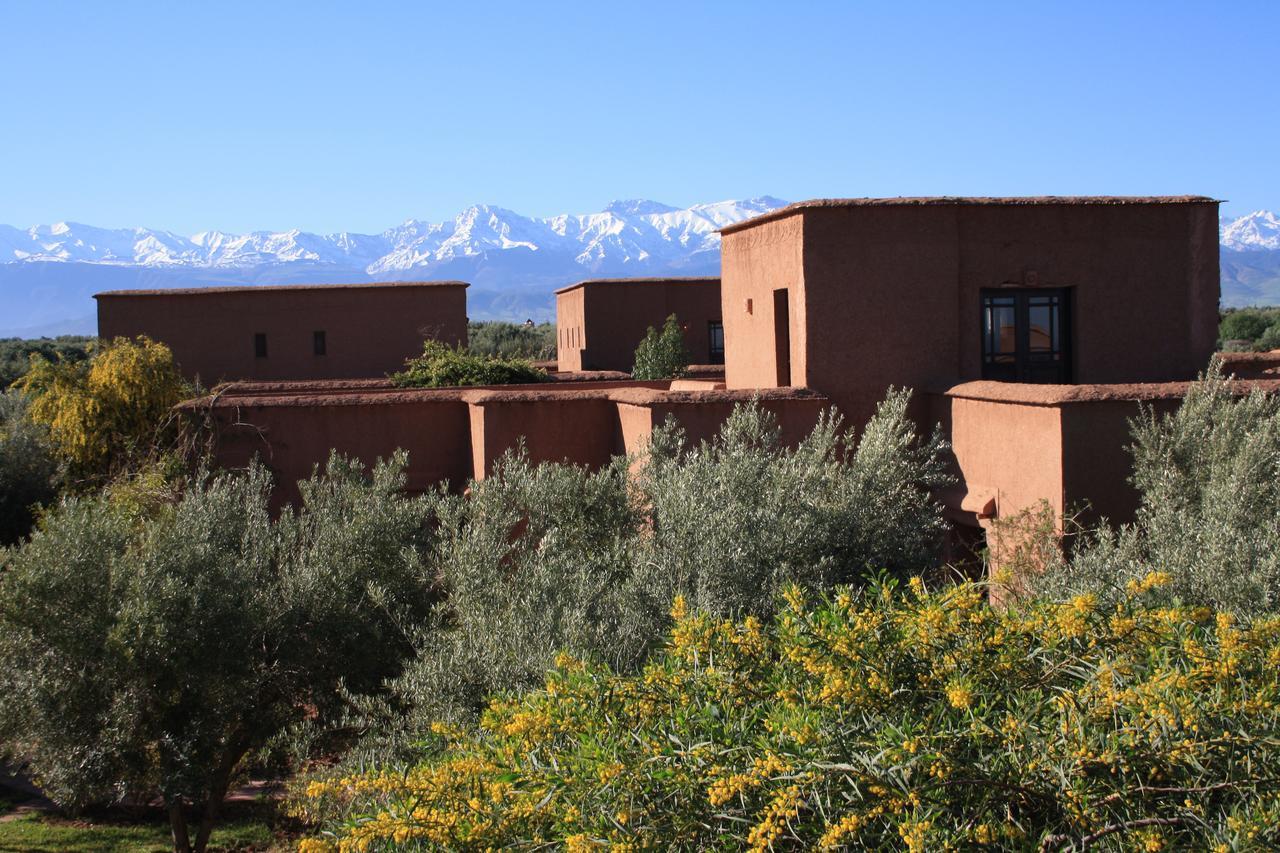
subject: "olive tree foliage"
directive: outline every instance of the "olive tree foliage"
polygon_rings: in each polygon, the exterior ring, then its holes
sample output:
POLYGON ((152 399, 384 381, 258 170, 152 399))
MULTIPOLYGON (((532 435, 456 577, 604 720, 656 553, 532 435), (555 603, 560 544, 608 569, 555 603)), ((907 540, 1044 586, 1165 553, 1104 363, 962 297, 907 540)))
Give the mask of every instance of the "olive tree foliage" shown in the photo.
POLYGON ((51 454, 46 431, 26 417, 27 404, 24 395, 16 391, 0 392, 0 547, 12 544, 28 534, 35 520, 36 508, 56 498, 61 478, 61 468, 51 454))
POLYGON ((909 393, 892 391, 859 436, 830 411, 823 415, 811 433, 793 448, 782 445, 777 419, 756 404, 736 408, 714 439, 686 449, 681 430, 672 423, 655 432, 640 483, 652 513, 653 533, 646 543, 646 558, 660 567, 665 601, 681 593, 692 607, 717 615, 770 614, 784 585, 795 581, 811 588, 862 583, 869 574, 886 571, 904 577, 934 565, 946 526, 930 490, 951 482, 944 461, 945 443, 938 432, 922 442, 906 412, 909 393))
POLYGON ((269 479, 263 468, 196 478, 169 503, 140 512, 136 500, 117 500, 109 489, 96 496, 67 498, 22 547, 5 552, 0 582, 0 740, 12 758, 28 762, 45 793, 68 807, 127 798, 161 796, 168 810, 176 850, 204 850, 220 804, 248 754, 301 718, 334 716, 344 695, 376 692, 412 651, 407 627, 425 619, 435 598, 435 579, 422 562, 431 536, 425 500, 403 497, 403 457, 378 465, 369 478, 358 464, 332 457, 326 474, 302 484, 303 507, 273 520, 268 510, 269 479))
POLYGON ((417 657, 395 688, 411 712, 406 722, 411 732, 436 719, 467 720, 495 694, 539 684, 559 651, 596 658, 627 670, 637 665, 656 638, 668 602, 658 600, 651 567, 637 559, 640 519, 628 491, 625 460, 620 459, 596 472, 569 464, 532 464, 521 449, 502 456, 486 479, 472 482, 467 496, 441 495, 436 506, 437 536, 430 558, 443 583, 446 596, 420 634, 417 657))
POLYGON ((638 459, 618 459, 597 472, 566 464, 531 464, 521 451, 506 455, 487 479, 471 483, 468 496, 439 495, 435 509, 438 526, 430 561, 445 586, 446 596, 419 635, 417 657, 393 687, 394 698, 365 721, 372 733, 355 759, 406 759, 406 742, 433 720, 473 720, 492 695, 539 686, 559 652, 607 664, 618 671, 635 671, 666 632, 672 598, 681 593, 691 605, 715 614, 771 613, 784 583, 795 581, 818 587, 854 582, 881 570, 917 573, 933 567, 943 528, 942 515, 927 490, 946 481, 938 436, 920 442, 905 414, 906 393, 891 395, 858 439, 829 415, 796 448, 783 445, 775 418, 755 404, 738 407, 714 439, 689 448, 680 429, 671 423, 655 431, 648 453, 638 459))
POLYGON ((1256 389, 1241 394, 1215 365, 1192 386, 1179 408, 1161 418, 1149 409, 1133 422, 1133 480, 1141 499, 1134 523, 1095 531, 1033 582, 1038 591, 1058 595, 1087 591, 1117 598, 1130 582, 1138 583, 1152 571, 1167 573, 1171 581, 1150 595, 1227 610, 1250 616, 1280 610, 1280 399, 1256 389))
POLYGON ((668 316, 661 330, 649 327, 645 336, 636 348, 632 377, 639 380, 656 380, 678 378, 687 373, 691 358, 685 343, 684 335, 676 314, 668 316))

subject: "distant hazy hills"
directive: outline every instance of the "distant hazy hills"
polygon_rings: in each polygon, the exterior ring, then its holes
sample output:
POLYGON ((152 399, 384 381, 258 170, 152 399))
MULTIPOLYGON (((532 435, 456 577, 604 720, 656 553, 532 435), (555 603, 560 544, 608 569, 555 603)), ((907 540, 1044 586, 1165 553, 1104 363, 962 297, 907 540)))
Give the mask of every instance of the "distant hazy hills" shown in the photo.
MULTIPOLYGON (((553 319, 553 289, 586 277, 717 274, 719 267, 719 227, 783 206, 783 200, 769 197, 697 205, 683 210, 647 200, 617 201, 598 213, 533 219, 499 207, 473 205, 448 222, 430 223, 412 220, 378 234, 312 234, 295 230, 234 235, 214 231, 187 236, 149 229, 106 229, 66 222, 22 230, 0 224, 0 336, 94 332, 96 322, 91 294, 102 290, 212 285, 462 278, 473 283, 467 300, 472 319, 553 319)), ((1223 304, 1280 304, 1280 219, 1268 211, 1221 221, 1223 304)))

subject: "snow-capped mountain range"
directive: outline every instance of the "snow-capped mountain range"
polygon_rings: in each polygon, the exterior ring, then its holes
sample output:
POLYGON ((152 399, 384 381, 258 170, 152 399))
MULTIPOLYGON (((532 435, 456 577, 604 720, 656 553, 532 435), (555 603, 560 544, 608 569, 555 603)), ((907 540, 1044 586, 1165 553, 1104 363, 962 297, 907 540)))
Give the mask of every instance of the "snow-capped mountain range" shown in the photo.
POLYGON ((600 264, 680 267, 705 255, 719 256, 719 228, 786 204, 780 199, 763 197, 741 201, 727 201, 679 209, 648 200, 615 201, 599 213, 533 219, 500 207, 476 204, 447 222, 429 223, 412 219, 378 234, 282 232, 256 232, 238 235, 209 230, 187 237, 170 232, 143 228, 113 230, 66 222, 21 230, 0 224, 0 263, 49 261, 160 267, 238 269, 272 263, 334 264, 376 275, 404 272, 495 251, 519 250, 568 255, 589 274, 600 264))
POLYGON ((1271 251, 1280 250, 1280 219, 1272 211, 1260 210, 1238 218, 1224 217, 1220 218, 1220 242, 1223 247, 1236 251, 1271 251))
MULTIPOLYGON (((614 201, 599 213, 530 218, 500 207, 477 204, 445 222, 408 221, 377 234, 315 234, 299 231, 234 234, 212 231, 186 236, 151 228, 107 229, 67 222, 21 229, 0 224, 0 336, 94 332, 96 323, 91 295, 99 290, 231 284, 308 283, 454 278, 472 282, 467 305, 473 319, 554 319, 553 289, 588 277, 718 274, 721 227, 784 206, 783 199, 766 196, 680 208, 646 200, 614 201)), ((1224 305, 1280 304, 1280 218, 1266 210, 1220 220, 1224 305)))

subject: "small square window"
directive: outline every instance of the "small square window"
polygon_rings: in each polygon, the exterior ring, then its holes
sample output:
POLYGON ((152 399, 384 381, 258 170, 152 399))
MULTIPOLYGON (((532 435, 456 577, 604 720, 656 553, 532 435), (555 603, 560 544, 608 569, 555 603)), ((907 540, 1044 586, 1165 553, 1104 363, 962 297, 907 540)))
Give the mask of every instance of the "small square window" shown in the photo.
POLYGON ((318 330, 313 332, 313 351, 315 355, 320 356, 326 355, 326 331, 318 330))
POLYGON ((254 345, 255 357, 260 358, 267 358, 267 337, 265 333, 254 333, 254 345))

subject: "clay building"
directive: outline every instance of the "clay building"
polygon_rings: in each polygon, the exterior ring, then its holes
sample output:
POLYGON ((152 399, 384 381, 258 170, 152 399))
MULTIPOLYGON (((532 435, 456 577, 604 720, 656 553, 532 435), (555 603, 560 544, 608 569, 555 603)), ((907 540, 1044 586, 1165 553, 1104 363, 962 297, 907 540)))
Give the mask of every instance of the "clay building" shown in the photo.
POLYGON ((661 328, 667 317, 675 313, 684 331, 686 344, 694 364, 723 364, 725 357, 724 334, 721 319, 720 279, 712 277, 689 278, 623 279, 604 279, 583 281, 556 291, 558 346, 558 363, 560 371, 613 370, 629 372, 634 367, 634 351, 650 327, 661 328))
MULTIPOLYGON (((758 398, 781 418, 788 439, 804 435, 822 409, 835 404, 858 427, 891 387, 911 387, 919 430, 941 428, 951 443, 956 486, 936 496, 958 528, 984 534, 995 553, 1003 547, 1000 521, 1046 505, 1060 519, 1083 508, 1120 522, 1130 517, 1136 503, 1129 477, 1130 419, 1143 410, 1170 411, 1211 357, 1216 339, 1218 292, 1217 202, 1208 198, 954 198, 823 200, 800 203, 723 229, 721 279, 584 282, 558 292, 560 370, 551 383, 535 386, 404 391, 381 381, 322 383, 242 383, 202 403, 223 431, 219 457, 234 465, 260 453, 279 474, 286 491, 333 447, 371 462, 399 447, 410 449, 412 487, 484 476, 495 457, 522 439, 534 459, 600 465, 615 453, 638 451, 653 425, 674 416, 695 440, 710 435, 735 404, 758 398), (680 317, 697 360, 723 322, 725 377, 646 384, 584 371, 590 367, 629 370, 634 349, 648 325, 658 325, 671 312, 680 317)), ((1265 355, 1228 356, 1227 369, 1270 392, 1280 391, 1280 358, 1265 355)))
POLYGON ((169 345, 183 373, 209 387, 224 379, 297 380, 380 377, 401 368, 406 358, 419 354, 424 340, 431 337, 455 345, 467 340, 466 282, 443 281, 321 285, 257 286, 111 291, 97 294, 99 337, 144 335, 169 345))
POLYGON ((728 388, 803 386, 822 391, 858 420, 866 417, 889 385, 938 390, 973 380, 1060 384, 1160 382, 1189 379, 1204 368, 1216 344, 1219 289, 1216 200, 1187 196, 1154 198, 918 198, 821 200, 799 203, 723 229, 722 270, 728 388))
POLYGON ((1147 198, 924 198, 821 200, 797 204, 723 229, 722 268, 728 388, 801 386, 820 391, 857 423, 868 417, 889 386, 915 388, 916 416, 924 430, 940 424, 952 445, 959 485, 941 498, 954 520, 983 527, 1045 503, 1059 516, 1080 510, 1121 520, 1132 514, 1136 498, 1128 482, 1129 421, 1143 403, 1159 411, 1176 407, 1190 380, 1206 367, 1216 343, 1219 284, 1216 201, 1201 196, 1147 198))

